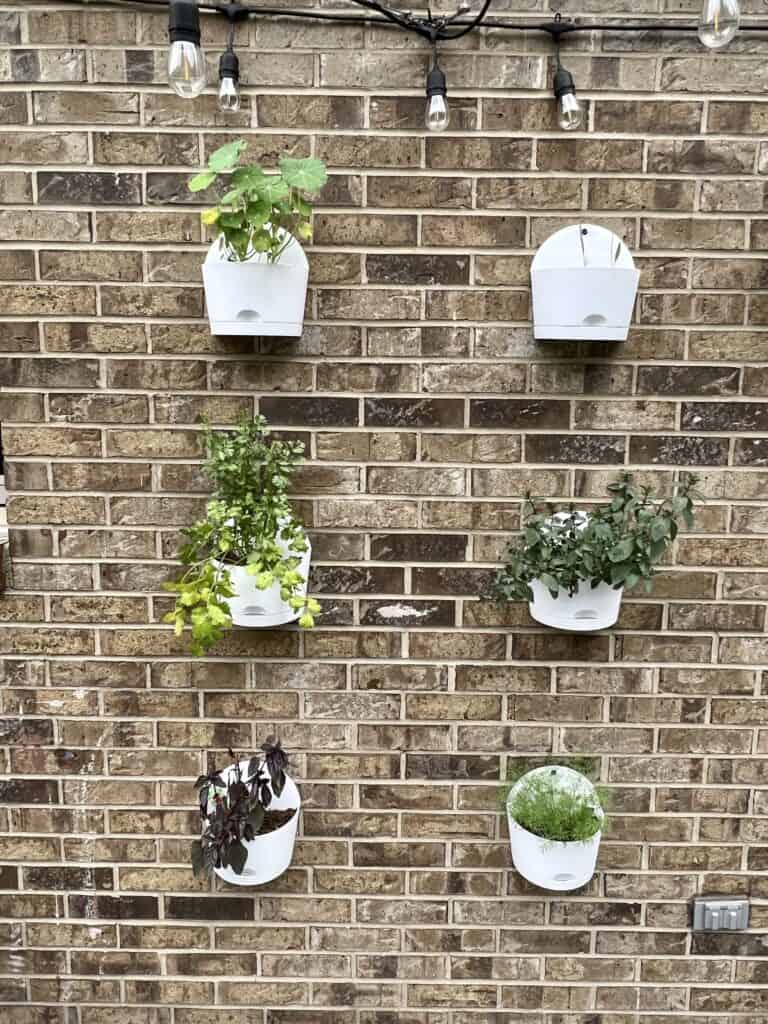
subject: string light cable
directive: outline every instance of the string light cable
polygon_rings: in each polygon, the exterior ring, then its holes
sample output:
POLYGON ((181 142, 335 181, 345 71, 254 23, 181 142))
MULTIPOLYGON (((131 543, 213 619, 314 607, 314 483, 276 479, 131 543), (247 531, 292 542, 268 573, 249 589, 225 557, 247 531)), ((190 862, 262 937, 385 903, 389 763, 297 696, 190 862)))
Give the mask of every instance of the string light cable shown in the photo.
POLYGON ((552 86, 557 106, 558 126, 565 131, 575 131, 583 125, 583 112, 577 97, 573 76, 561 63, 560 53, 562 37, 575 33, 603 31, 614 33, 697 33, 700 43, 710 50, 720 50, 735 38, 736 32, 759 33, 768 32, 768 22, 740 25, 739 0, 704 0, 699 20, 695 25, 671 19, 667 21, 569 20, 556 13, 551 21, 528 21, 489 17, 492 0, 483 0, 476 14, 471 15, 468 0, 464 0, 452 15, 417 14, 388 6, 378 0, 351 0, 366 13, 287 9, 257 6, 244 0, 58 0, 82 8, 110 7, 143 11, 167 10, 169 19, 168 81, 171 88, 182 98, 193 99, 205 89, 207 66, 201 43, 200 15, 227 17, 230 25, 226 49, 219 61, 218 105, 224 113, 240 110, 239 63, 234 47, 236 23, 252 18, 293 18, 308 21, 389 25, 420 36, 431 45, 432 57, 426 80, 425 127, 432 132, 442 132, 448 127, 450 116, 447 98, 447 80, 438 60, 439 43, 459 39, 479 28, 486 32, 540 32, 549 35, 554 47, 555 71, 552 86))

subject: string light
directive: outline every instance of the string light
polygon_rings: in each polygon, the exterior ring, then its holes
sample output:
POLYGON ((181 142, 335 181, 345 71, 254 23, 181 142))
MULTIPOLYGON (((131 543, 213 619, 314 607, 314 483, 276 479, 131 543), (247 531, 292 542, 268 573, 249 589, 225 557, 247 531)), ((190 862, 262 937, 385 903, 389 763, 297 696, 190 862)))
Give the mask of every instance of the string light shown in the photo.
POLYGON ((425 126, 431 132, 438 133, 443 131, 448 127, 450 119, 450 113, 446 97, 447 93, 447 86, 445 74, 439 66, 436 47, 433 52, 432 66, 428 73, 426 81, 426 91, 427 101, 425 115, 425 126))
MULTIPOLYGON (((416 34, 429 41, 433 48, 441 41, 457 39, 481 26, 487 31, 537 31, 549 34, 557 49, 562 32, 609 31, 613 33, 696 32, 702 44, 711 49, 719 49, 731 42, 739 29, 753 33, 768 32, 767 23, 740 25, 739 0, 704 0, 698 25, 642 20, 634 22, 564 21, 558 13, 551 22, 528 22, 486 17, 492 0, 483 0, 478 13, 472 18, 465 0, 451 17, 433 17, 429 10, 424 16, 389 8, 379 0, 351 0, 355 5, 365 9, 365 14, 335 13, 318 10, 300 10, 255 6, 244 0, 92 0, 101 6, 139 9, 167 8, 169 12, 169 36, 168 75, 170 87, 182 98, 195 98, 206 87, 206 63, 200 40, 199 12, 224 15, 233 21, 255 17, 268 17, 331 21, 349 24, 388 24, 416 34)), ((573 76, 558 63, 552 88, 558 101, 558 119, 562 130, 574 130, 583 124, 583 113, 577 99, 573 76)), ((447 127, 449 117, 444 73, 435 59, 427 77, 428 108, 425 119, 429 131, 442 131, 447 127)), ((219 105, 223 111, 239 110, 239 73, 237 56, 230 45, 219 63, 219 105)), ((85 7, 90 6, 91 0, 58 0, 62 3, 85 7)))
POLYGON ((577 98, 574 80, 570 72, 562 66, 560 58, 560 36, 563 31, 567 31, 569 23, 564 23, 559 13, 555 17, 555 23, 556 29, 552 33, 555 46, 556 71, 553 80, 553 92, 558 105, 558 126, 565 131, 575 131, 582 127, 583 121, 583 111, 577 98))
POLYGON ((200 45, 201 36, 200 32, 199 9, 195 0, 171 0, 169 11, 169 32, 168 75, 169 85, 176 94, 185 99, 196 98, 206 87, 206 67, 205 56, 200 45))

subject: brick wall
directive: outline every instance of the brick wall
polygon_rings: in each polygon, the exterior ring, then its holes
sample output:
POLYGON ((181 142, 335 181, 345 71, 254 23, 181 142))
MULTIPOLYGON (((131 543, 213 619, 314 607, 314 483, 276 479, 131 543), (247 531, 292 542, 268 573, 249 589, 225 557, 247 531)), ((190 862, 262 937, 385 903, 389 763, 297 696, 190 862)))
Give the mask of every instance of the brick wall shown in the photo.
MULTIPOLYGON (((588 131, 566 138, 553 125, 548 44, 540 36, 470 36, 446 53, 453 133, 426 139, 421 129, 426 51, 399 32, 267 20, 238 30, 247 95, 241 115, 225 120, 210 97, 183 103, 163 85, 165 16, 13 2, 0 10, 2 89, 0 416, 7 455, 15 587, 1 600, 0 997, 8 1024, 682 1024, 768 1021, 768 856, 768 699, 765 694, 768 500, 768 274, 766 42, 742 36, 726 54, 705 53, 690 35, 568 38, 566 62, 590 105, 588 131), (233 631, 214 658, 194 662, 160 622, 178 534, 206 502, 198 466, 200 414, 230 425, 242 410, 260 411, 308 444, 297 493, 315 544, 314 586, 326 610, 314 633, 233 631), (500 607, 477 599, 517 521, 522 493, 594 500, 624 464, 665 490, 684 467, 700 469, 709 500, 648 596, 630 596, 610 634, 572 636, 539 629, 521 606, 500 607), (248 135, 254 157, 316 153, 333 172, 317 213, 309 316, 301 341, 211 338, 203 313, 200 218, 184 187, 191 169, 232 133, 248 135), (293 751, 306 805, 293 869, 265 890, 217 890, 192 878, 187 853, 197 826, 191 782, 213 750, 253 748, 273 729, 293 751), (514 875, 498 806, 498 783, 511 759, 552 752, 593 755, 613 792, 614 826, 588 891, 549 898, 514 875), (557 227, 585 218, 618 231, 636 254, 643 278, 630 340, 622 345, 532 343, 527 272, 532 250, 557 227), (753 894, 753 930, 742 935, 690 935, 689 897, 708 890, 753 894)), ((217 59, 223 26, 208 26, 217 59)), ((655 0, 642 0, 632 14, 654 13, 655 0)))

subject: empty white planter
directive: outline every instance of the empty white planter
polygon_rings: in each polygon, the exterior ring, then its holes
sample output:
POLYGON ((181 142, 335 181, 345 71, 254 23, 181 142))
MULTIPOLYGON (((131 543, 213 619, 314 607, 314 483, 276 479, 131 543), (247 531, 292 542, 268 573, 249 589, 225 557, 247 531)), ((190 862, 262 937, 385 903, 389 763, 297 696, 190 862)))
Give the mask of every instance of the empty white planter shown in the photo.
POLYGON ((547 587, 538 580, 532 580, 529 585, 533 593, 533 601, 529 602, 529 614, 537 621, 545 625, 568 631, 592 631, 608 628, 616 623, 620 610, 623 588, 615 589, 606 583, 601 583, 593 589, 589 580, 580 581, 576 591, 572 596, 564 589, 559 590, 557 598, 553 598, 547 587))
MULTIPOLYGON (((240 626, 260 628, 275 626, 295 621, 301 613, 293 609, 288 602, 282 599, 278 581, 264 591, 256 586, 255 577, 247 572, 246 566, 227 565, 226 568, 230 575, 235 593, 234 597, 227 599, 233 623, 240 626)), ((303 586, 296 596, 306 596, 311 557, 311 545, 307 539, 307 549, 304 553, 294 552, 295 556, 301 559, 298 569, 304 581, 303 586)), ((285 554, 289 554, 290 550, 285 542, 280 539, 279 544, 285 554)))
POLYGON ((285 249, 277 263, 269 264, 264 254, 256 254, 245 262, 228 261, 221 235, 209 248, 202 270, 211 333, 221 335, 251 335, 299 337, 302 333, 308 278, 308 261, 303 249, 294 238, 285 249))
POLYGON ((605 228, 589 224, 574 224, 555 232, 540 247, 533 260, 531 270, 534 338, 541 340, 575 340, 622 341, 626 339, 632 315, 639 277, 629 250, 620 238, 605 228))
POLYGON ((518 873, 531 883, 545 889, 560 891, 572 890, 587 884, 594 874, 601 836, 599 829, 589 840, 577 842, 566 842, 547 840, 528 831, 518 824, 511 815, 510 806, 516 794, 528 778, 543 775, 550 777, 554 786, 580 793, 593 800, 597 816, 602 819, 604 815, 594 788, 587 778, 566 766, 544 766, 527 773, 511 788, 507 803, 507 814, 513 863, 518 873))
MULTIPOLYGON (((297 785, 288 775, 280 797, 273 796, 268 810, 287 810, 296 807, 296 813, 280 828, 243 843, 249 853, 242 873, 238 874, 230 867, 213 869, 217 876, 227 883, 241 886, 260 885, 270 881, 285 872, 291 863, 297 831, 301 801, 297 785)), ((234 764, 221 773, 227 782, 234 781, 234 764)), ((249 760, 244 760, 239 763, 244 781, 247 777, 249 760)))

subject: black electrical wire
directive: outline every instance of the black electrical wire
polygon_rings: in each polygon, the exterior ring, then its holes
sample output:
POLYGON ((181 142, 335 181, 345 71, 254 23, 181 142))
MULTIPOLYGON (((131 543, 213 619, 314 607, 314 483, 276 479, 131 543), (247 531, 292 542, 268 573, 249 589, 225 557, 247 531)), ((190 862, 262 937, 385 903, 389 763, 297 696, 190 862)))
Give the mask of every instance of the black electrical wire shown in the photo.
MULTIPOLYGON (((267 17, 330 21, 357 24, 392 24, 430 40, 447 40, 459 38, 478 27, 489 30, 542 32, 554 37, 564 34, 599 31, 636 33, 671 32, 685 33, 698 31, 698 25, 671 20, 666 22, 641 21, 637 22, 605 21, 519 21, 494 18, 488 21, 486 14, 493 0, 485 0, 480 12, 473 18, 445 18, 444 27, 435 29, 437 22, 393 10, 374 0, 351 0, 357 5, 376 13, 367 15, 291 10, 252 6, 239 0, 237 5, 241 10, 239 17, 267 17), (462 28, 454 35, 447 32, 448 24, 462 28)), ((58 2, 83 7, 99 7, 110 6, 125 9, 169 8, 171 0, 58 0, 58 2)), ((210 0, 200 0, 199 5, 201 12, 226 15, 228 5, 210 0)), ((739 34, 768 32, 768 22, 741 24, 739 34)))

